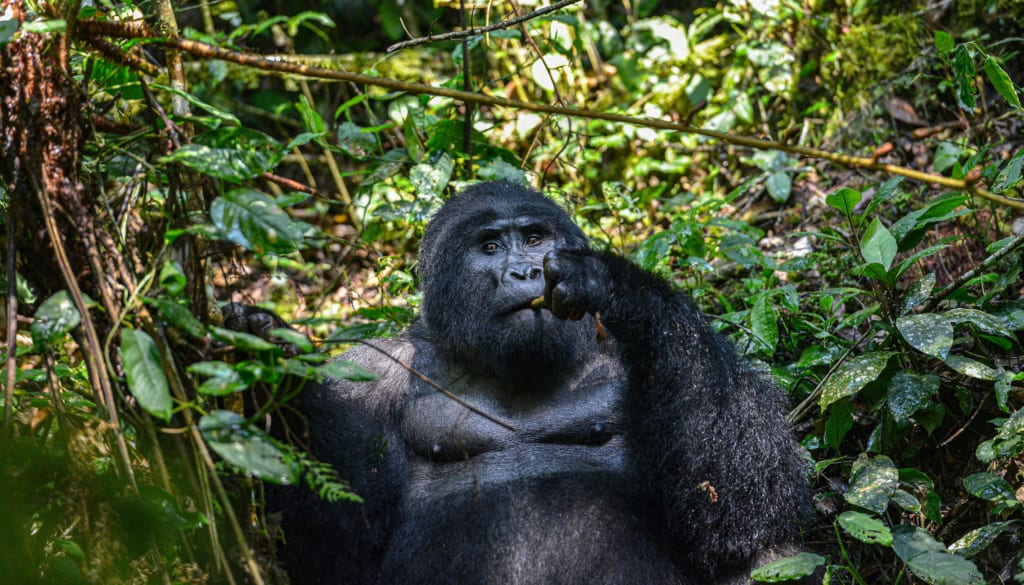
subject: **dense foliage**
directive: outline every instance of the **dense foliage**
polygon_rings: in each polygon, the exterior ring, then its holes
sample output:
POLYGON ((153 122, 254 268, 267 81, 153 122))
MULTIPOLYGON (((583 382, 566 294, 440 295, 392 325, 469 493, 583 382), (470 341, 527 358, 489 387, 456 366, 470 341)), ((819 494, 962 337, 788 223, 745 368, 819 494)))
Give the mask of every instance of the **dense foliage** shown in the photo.
POLYGON ((819 513, 803 532, 808 552, 762 569, 755 577, 770 582, 824 568, 830 583, 1024 583, 1021 522, 1024 511, 1024 318, 1021 79, 1024 7, 1002 0, 957 3, 775 0, 692 3, 593 0, 465 39, 437 40, 385 54, 388 42, 516 17, 511 3, 434 7, 414 2, 337 2, 336 12, 281 12, 278 3, 68 3, 0 1, 0 219, 6 316, 3 438, 0 452, 0 574, 18 583, 281 582, 273 557, 277 520, 262 513, 262 482, 303 483, 327 500, 358 499, 331 469, 304 454, 301 435, 280 423, 303 378, 373 376, 329 355, 357 339, 394 334, 416 315, 414 250, 425 221, 447 195, 472 180, 506 178, 541 186, 570 209, 597 246, 614 249, 687 289, 748 358, 764 366, 792 399, 791 422, 807 453, 819 513), (671 122, 772 141, 768 150, 676 130, 457 101, 446 97, 269 71, 281 60, 513 99, 671 122), (299 331, 276 329, 278 343, 225 328, 219 306, 231 300, 260 304, 285 316, 299 331), (826 163, 797 147, 867 158, 869 165, 826 163), (201 43, 252 54, 248 67, 219 58, 201 43), (136 24, 144 20, 162 37, 196 42, 171 51, 136 24), (886 171, 886 164, 931 174, 924 177, 886 171))

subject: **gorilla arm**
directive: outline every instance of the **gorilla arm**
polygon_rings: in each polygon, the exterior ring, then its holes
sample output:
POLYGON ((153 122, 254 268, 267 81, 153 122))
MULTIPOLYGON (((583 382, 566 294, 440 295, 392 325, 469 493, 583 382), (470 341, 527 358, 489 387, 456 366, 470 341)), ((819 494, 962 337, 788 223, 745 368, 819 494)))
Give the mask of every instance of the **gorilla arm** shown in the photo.
POLYGON ((777 555, 773 550, 787 543, 802 515, 809 509, 804 459, 784 421, 785 398, 780 391, 740 362, 729 343, 710 329, 702 314, 684 294, 674 291, 668 283, 620 257, 590 250, 572 251, 562 250, 549 253, 545 259, 546 300, 555 317, 577 319, 588 313, 596 314, 622 347, 632 389, 628 407, 630 421, 628 441, 636 471, 667 516, 667 527, 694 568, 710 579, 745 582, 750 570, 777 555))

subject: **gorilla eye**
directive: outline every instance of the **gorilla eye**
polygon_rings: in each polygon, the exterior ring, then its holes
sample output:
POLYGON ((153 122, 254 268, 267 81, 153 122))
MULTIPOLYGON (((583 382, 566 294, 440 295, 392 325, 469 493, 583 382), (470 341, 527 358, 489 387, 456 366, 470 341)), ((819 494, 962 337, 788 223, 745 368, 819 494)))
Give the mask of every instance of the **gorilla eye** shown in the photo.
POLYGON ((488 254, 492 254, 498 251, 499 247, 497 243, 493 242, 487 242, 480 247, 482 251, 488 254))
POLYGON ((524 243, 529 246, 534 246, 542 243, 543 239, 541 236, 533 234, 527 237, 524 243))

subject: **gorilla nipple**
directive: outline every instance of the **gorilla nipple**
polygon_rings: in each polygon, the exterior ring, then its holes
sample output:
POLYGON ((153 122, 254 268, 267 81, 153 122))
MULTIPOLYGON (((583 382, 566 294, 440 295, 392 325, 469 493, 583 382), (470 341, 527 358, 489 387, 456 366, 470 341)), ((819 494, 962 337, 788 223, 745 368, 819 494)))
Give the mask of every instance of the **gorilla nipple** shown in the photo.
POLYGON ((433 455, 439 455, 441 454, 443 450, 442 446, 438 443, 434 443, 431 448, 431 451, 433 455))

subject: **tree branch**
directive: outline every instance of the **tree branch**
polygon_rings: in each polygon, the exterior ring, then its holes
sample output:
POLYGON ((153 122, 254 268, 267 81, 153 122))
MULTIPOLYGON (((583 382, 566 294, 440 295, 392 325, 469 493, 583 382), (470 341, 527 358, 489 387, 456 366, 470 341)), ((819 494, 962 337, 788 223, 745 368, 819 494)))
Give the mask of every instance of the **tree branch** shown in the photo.
POLYGON ((394 52, 401 49, 439 41, 459 39, 485 34, 497 30, 510 27, 581 1, 582 0, 562 0, 557 3, 505 21, 501 21, 492 25, 447 33, 439 35, 430 35, 397 43, 388 47, 387 52, 394 52))

